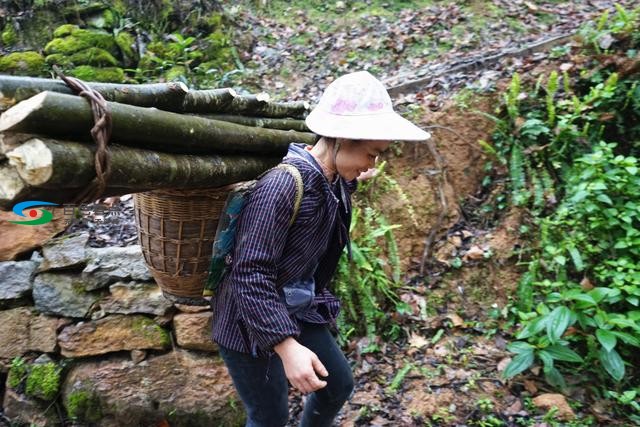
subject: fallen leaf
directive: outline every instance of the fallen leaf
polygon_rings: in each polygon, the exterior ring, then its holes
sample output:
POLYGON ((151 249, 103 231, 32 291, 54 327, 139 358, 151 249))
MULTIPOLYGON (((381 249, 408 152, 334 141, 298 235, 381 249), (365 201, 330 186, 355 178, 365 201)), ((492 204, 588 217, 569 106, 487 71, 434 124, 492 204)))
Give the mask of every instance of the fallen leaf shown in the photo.
POLYGON ((427 345, 428 345, 429 341, 424 337, 415 333, 412 333, 409 340, 410 347, 421 348, 427 345))
POLYGON ((527 391, 532 395, 537 393, 538 391, 538 389, 534 381, 528 380, 524 380, 524 386, 527 391))
POLYGON ((484 250, 478 246, 472 246, 467 252, 464 256, 463 258, 469 260, 479 260, 484 258, 484 250))
POLYGON ((455 313, 448 313, 446 317, 451 320, 452 324, 453 322, 454 327, 459 327, 463 325, 464 325, 464 321, 460 316, 455 313))
POLYGON ((512 358, 510 357, 505 357, 499 361, 496 368, 498 372, 503 372, 511 361, 512 361, 512 358))

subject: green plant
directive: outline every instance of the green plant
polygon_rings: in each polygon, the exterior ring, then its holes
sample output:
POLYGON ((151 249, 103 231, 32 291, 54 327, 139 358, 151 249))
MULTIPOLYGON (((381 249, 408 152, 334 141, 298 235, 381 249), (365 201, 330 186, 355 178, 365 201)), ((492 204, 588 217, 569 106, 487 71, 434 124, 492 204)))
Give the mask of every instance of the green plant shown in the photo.
POLYGON ((395 376, 390 385, 386 388, 386 392, 389 394, 395 393, 401 385, 404 380, 406 376, 414 367, 412 363, 407 363, 403 368, 398 371, 395 376))
POLYGON ((15 357, 17 358, 12 359, 9 369, 7 384, 13 389, 18 389, 21 384, 26 377, 27 373, 27 365, 24 359, 20 357, 15 357))
POLYGON ((640 256, 640 178, 636 158, 613 154, 614 144, 600 143, 594 152, 576 160, 576 164, 568 180, 566 199, 554 215, 542 222, 542 260, 550 277, 535 283, 546 299, 538 304, 535 314, 522 318, 523 328, 515 338, 529 341, 514 343, 509 349, 518 354, 505 371, 505 376, 512 376, 530 366, 535 355, 543 361, 547 380, 552 384, 561 386, 565 383, 554 365, 554 361, 583 363, 583 358, 568 347, 580 349, 588 361, 598 360, 599 365, 587 364, 598 373, 598 365, 617 382, 622 381, 625 375, 625 358, 632 364, 633 352, 630 347, 640 347, 640 310, 636 309, 640 301, 640 265, 636 264, 640 256), (577 283, 571 278, 581 276, 593 279, 598 286, 577 283), (580 332, 564 337, 570 326, 580 332))
POLYGON ((343 332, 340 337, 342 344, 350 334, 369 337, 371 344, 364 351, 374 351, 376 347, 376 338, 380 335, 394 339, 402 333, 402 329, 393 324, 386 313, 392 310, 400 312, 406 309, 406 304, 401 301, 396 293, 400 283, 400 264, 397 245, 393 232, 399 225, 390 224, 381 212, 375 208, 374 201, 377 193, 372 191, 374 186, 399 187, 395 181, 386 177, 383 162, 379 168, 379 173, 372 179, 360 184, 360 190, 354 198, 350 233, 353 237, 351 243, 351 260, 347 256, 347 250, 340 260, 333 282, 333 286, 336 296, 341 300, 342 308, 338 321, 339 329, 343 332))
POLYGON ((26 394, 49 401, 55 398, 59 390, 61 375, 61 368, 52 362, 41 364, 34 364, 30 366, 29 372, 26 381, 26 394))
POLYGON ((611 45, 615 40, 614 36, 622 35, 632 33, 637 26, 637 22, 640 15, 640 9, 636 9, 628 11, 618 4, 615 4, 616 12, 612 18, 608 9, 606 10, 595 23, 590 22, 583 26, 579 32, 584 41, 584 45, 589 47, 599 54, 604 51, 608 51, 611 45))
POLYGON ((351 330, 359 335, 365 335, 373 339, 380 333, 384 332, 387 325, 387 317, 384 310, 390 304, 399 305, 400 301, 396 294, 397 283, 390 273, 398 268, 396 243, 391 231, 399 226, 387 224, 386 219, 377 211, 370 207, 361 208, 354 204, 351 232, 354 236, 351 244, 352 260, 342 256, 334 282, 336 294, 341 300, 343 308, 339 321, 342 330, 351 330), (386 253, 388 261, 384 258, 386 253))
MULTIPOLYGON (((527 236, 535 238, 527 248, 520 251, 519 257, 528 268, 519 280, 516 297, 508 309, 511 322, 519 324, 515 339, 507 348, 515 355, 502 375, 510 378, 536 364, 541 365, 547 383, 564 389, 566 373, 579 373, 601 393, 615 400, 620 414, 634 421, 636 397, 633 391, 639 375, 637 349, 640 345, 640 174, 640 95, 637 79, 619 76, 613 67, 602 65, 592 72, 586 69, 577 76, 555 73, 539 78, 532 89, 515 78, 504 96, 504 107, 494 119, 497 125, 493 140, 483 145, 484 150, 509 169, 508 187, 512 203, 528 210, 527 236)), ((612 24, 606 14, 595 26, 600 31, 613 31, 629 39, 631 21, 638 27, 637 15, 632 19, 618 7, 618 16, 612 24)), ((576 425, 589 425, 590 420, 582 420, 576 425)))

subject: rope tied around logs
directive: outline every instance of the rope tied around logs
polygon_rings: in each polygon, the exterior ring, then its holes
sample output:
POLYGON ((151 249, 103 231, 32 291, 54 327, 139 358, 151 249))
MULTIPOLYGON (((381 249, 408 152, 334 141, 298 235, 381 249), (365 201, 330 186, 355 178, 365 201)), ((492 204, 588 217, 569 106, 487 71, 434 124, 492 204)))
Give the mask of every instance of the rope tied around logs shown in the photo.
POLYGON ((111 170, 110 154, 108 147, 112 132, 112 117, 110 109, 104 97, 97 91, 91 88, 84 82, 76 78, 65 76, 57 66, 52 67, 57 75, 78 95, 86 98, 90 104, 94 120, 94 125, 90 132, 96 144, 96 151, 94 157, 96 176, 88 185, 74 200, 76 204, 95 201, 104 193, 111 170))

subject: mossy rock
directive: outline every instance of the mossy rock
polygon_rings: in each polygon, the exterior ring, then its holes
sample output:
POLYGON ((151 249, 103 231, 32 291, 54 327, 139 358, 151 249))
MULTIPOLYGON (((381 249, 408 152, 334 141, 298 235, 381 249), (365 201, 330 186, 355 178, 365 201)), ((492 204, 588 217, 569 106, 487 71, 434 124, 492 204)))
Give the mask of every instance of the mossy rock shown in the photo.
POLYGON ((115 37, 115 41, 120 50, 122 57, 127 65, 130 66, 134 65, 137 60, 137 55, 133 48, 135 44, 135 38, 130 34, 124 31, 120 31, 115 37))
POLYGON ((81 29, 75 29, 71 34, 61 38, 55 38, 46 45, 44 50, 47 55, 58 53, 69 55, 79 51, 94 47, 103 49, 115 56, 119 55, 119 49, 113 37, 108 33, 100 31, 81 29))
POLYGON ((163 328, 151 319, 144 316, 139 316, 133 320, 132 327, 133 330, 140 333, 150 340, 154 340, 158 337, 163 347, 167 347, 171 345, 171 339, 168 331, 163 328))
POLYGON ((65 37, 72 34, 75 31, 80 29, 78 25, 70 24, 64 24, 55 29, 53 34, 54 38, 60 38, 65 37))
POLYGON ((187 68, 184 66, 174 66, 164 73, 164 79, 167 81, 177 81, 175 80, 181 81, 187 76, 188 72, 187 68))
POLYGON ((0 57, 0 72, 9 74, 31 76, 38 76, 42 74, 45 63, 45 59, 40 53, 32 51, 27 51, 25 52, 15 52, 5 56, 0 57))
POLYGON ((97 15, 87 18, 87 22, 88 26, 95 28, 103 29, 107 29, 111 30, 115 27, 118 20, 117 15, 114 11, 110 9, 106 9, 101 13, 97 15))
POLYGON ((5 27, 0 36, 1 41, 4 46, 12 46, 16 44, 19 40, 18 35, 13 25, 9 22, 5 27))
POLYGON ((75 4, 71 6, 65 7, 62 12, 65 17, 70 18, 77 18, 79 17, 84 18, 92 16, 100 13, 109 8, 109 6, 103 2, 79 2, 81 3, 75 2, 75 4))
POLYGON ((98 421, 102 418, 102 414, 99 399, 94 392, 81 389, 71 392, 64 401, 64 405, 70 418, 77 422, 94 423, 98 421))
POLYGON ((180 52, 178 45, 175 43, 168 43, 157 41, 148 44, 147 48, 147 52, 152 54, 161 59, 162 59, 174 62, 179 58, 180 52))
POLYGON ((99 82, 122 83, 125 77, 123 69, 118 67, 114 67, 98 68, 87 65, 81 65, 73 69, 68 73, 75 77, 85 81, 99 82))
POLYGON ((118 61, 108 52, 99 48, 92 47, 75 53, 71 55, 55 54, 50 55, 45 58, 46 63, 51 65, 56 64, 64 66, 77 65, 89 65, 97 67, 114 67, 118 66, 118 61))

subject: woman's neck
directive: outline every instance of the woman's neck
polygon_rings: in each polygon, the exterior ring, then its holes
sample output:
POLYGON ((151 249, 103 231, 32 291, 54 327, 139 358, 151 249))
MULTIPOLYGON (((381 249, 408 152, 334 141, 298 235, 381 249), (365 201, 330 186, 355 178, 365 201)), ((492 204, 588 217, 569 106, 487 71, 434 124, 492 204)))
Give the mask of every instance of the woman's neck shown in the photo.
POLYGON ((310 152, 320 165, 325 176, 329 182, 333 182, 336 172, 333 156, 333 143, 328 142, 325 137, 322 137, 313 147, 310 152))

